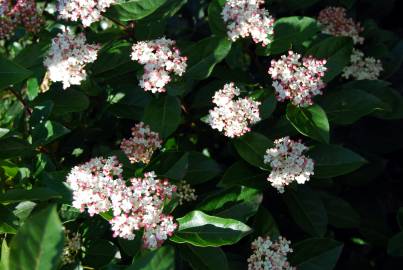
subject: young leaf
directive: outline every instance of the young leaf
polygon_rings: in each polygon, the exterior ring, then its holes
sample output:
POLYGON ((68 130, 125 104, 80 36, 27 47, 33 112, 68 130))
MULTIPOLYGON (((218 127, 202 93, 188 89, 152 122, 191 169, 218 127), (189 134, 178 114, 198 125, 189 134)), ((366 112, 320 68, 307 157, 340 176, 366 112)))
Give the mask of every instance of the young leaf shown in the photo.
POLYGON ((193 211, 181 218, 176 219, 180 225, 178 229, 170 240, 176 243, 188 243, 195 246, 204 247, 217 247, 225 245, 230 245, 236 243, 245 236, 251 232, 251 228, 239 221, 233 219, 229 219, 212 216, 207 215, 200 211, 193 211))
POLYGON ((267 138, 263 135, 255 132, 249 132, 243 136, 233 141, 235 147, 239 155, 246 161, 252 165, 258 167, 265 167, 269 166, 264 163, 264 156, 267 149, 273 146, 273 142, 272 142, 267 138))
POLYGON ((63 249, 64 235, 62 225, 57 214, 55 206, 51 206, 32 215, 17 232, 11 242, 10 249, 10 270, 23 270, 56 269, 63 249))
POLYGON ((337 145, 326 145, 318 145, 308 152, 309 157, 313 159, 315 163, 315 170, 314 170, 316 178, 329 178, 347 174, 356 170, 367 162, 364 158, 350 150, 337 145))
POLYGON ((298 131, 302 134, 323 143, 329 143, 329 123, 325 112, 320 106, 316 104, 306 108, 302 108, 294 106, 290 104, 287 107, 287 118, 298 131))

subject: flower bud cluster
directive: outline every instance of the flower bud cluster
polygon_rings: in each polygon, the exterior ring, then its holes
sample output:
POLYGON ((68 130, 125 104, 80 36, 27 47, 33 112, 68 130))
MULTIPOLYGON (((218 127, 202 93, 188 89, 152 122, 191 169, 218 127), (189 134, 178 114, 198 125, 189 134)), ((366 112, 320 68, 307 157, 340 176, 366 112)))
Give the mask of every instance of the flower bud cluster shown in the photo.
POLYGON ((216 129, 221 132, 223 131, 226 136, 232 138, 241 136, 250 131, 249 125, 257 123, 260 119, 259 110, 260 102, 255 101, 248 97, 235 99, 235 97, 240 96, 240 89, 232 82, 224 85, 223 89, 216 92, 213 98, 213 103, 217 106, 212 110, 210 110, 207 121, 213 129, 216 129))
POLYGON ((310 176, 314 174, 314 161, 302 154, 308 149, 305 145, 300 142, 294 141, 287 137, 275 140, 273 148, 268 148, 264 157, 264 163, 271 166, 272 170, 267 179, 271 184, 275 188, 281 193, 283 193, 286 186, 295 181, 299 184, 303 184, 309 180, 310 176))
POLYGON ((140 86, 146 91, 150 91, 153 93, 162 92, 166 91, 165 87, 171 80, 171 72, 181 77, 187 68, 187 57, 180 55, 179 49, 175 47, 175 41, 164 38, 154 40, 148 41, 140 41, 133 45, 131 57, 132 60, 144 65, 144 73, 139 83, 140 86))
POLYGON ((27 32, 34 33, 38 32, 43 21, 42 17, 39 13, 37 9, 35 0, 17 0, 13 6, 12 1, 8 0, 0 0, 0 39, 7 39, 11 37, 14 31, 18 25, 22 25, 27 32))
POLYGON ((361 32, 364 30, 360 23, 356 23, 352 18, 348 18, 346 14, 346 9, 341 7, 327 7, 320 12, 318 18, 319 23, 323 26, 322 31, 323 33, 328 34, 335 36, 340 36, 351 37, 355 44, 361 44, 364 42, 364 38, 360 36, 361 32))
POLYGON ((253 241, 251 246, 253 253, 248 259, 248 270, 295 270, 296 268, 291 266, 287 259, 288 253, 292 253, 293 251, 290 247, 291 242, 280 236, 277 241, 273 241, 268 237, 259 237, 254 241, 253 241))
POLYGON ((70 264, 74 263, 75 260, 77 255, 78 255, 82 248, 81 237, 82 237, 80 233, 73 233, 66 229, 64 231, 65 238, 65 242, 63 250, 62 263, 65 264, 70 264))
POLYGON ((274 32, 274 20, 267 10, 260 7, 264 4, 264 0, 228 0, 225 4, 222 14, 224 22, 227 24, 227 34, 232 41, 235 41, 240 38, 251 36, 255 43, 261 43, 265 46, 272 42, 272 36, 274 32))
POLYGON ((270 68, 268 72, 274 81, 273 84, 279 101, 290 100, 294 105, 304 107, 308 106, 313 104, 313 97, 322 94, 322 90, 325 86, 325 84, 322 80, 327 69, 325 66, 327 60, 321 60, 311 57, 303 57, 299 54, 289 51, 288 55, 284 55, 278 60, 272 60, 270 68))
POLYGON ((160 138, 158 133, 151 131, 149 126, 144 124, 145 123, 141 122, 132 128, 132 137, 128 139, 124 139, 121 144, 120 147, 127 156, 132 163, 143 162, 141 163, 148 164, 150 161, 151 157, 156 149, 161 148, 162 141, 160 138))
POLYGON ((98 51, 101 47, 99 45, 91 44, 86 44, 86 37, 82 32, 76 36, 64 28, 63 33, 59 33, 52 41, 52 44, 47 56, 44 61, 44 64, 48 70, 50 80, 54 82, 62 82, 64 90, 72 85, 80 85, 82 81, 86 79, 87 75, 85 68, 86 64, 94 62, 97 58, 98 51))
POLYGON ((342 76, 347 79, 351 77, 357 80, 377 80, 380 76, 380 75, 383 70, 382 62, 379 60, 372 57, 365 57, 364 53, 357 49, 353 49, 353 51, 350 60, 350 65, 344 68, 342 76))
POLYGON ((90 26, 91 24, 100 20, 101 18, 101 13, 105 12, 108 7, 116 2, 116 0, 58 0, 57 9, 59 13, 59 18, 74 21, 80 20, 83 26, 86 27, 90 26))
POLYGON ((183 205, 185 202, 189 202, 197 200, 196 190, 189 184, 184 180, 182 180, 177 186, 177 195, 179 199, 179 205, 183 205))
POLYGON ((67 178, 67 182, 73 190, 73 206, 83 211, 86 209, 91 216, 112 210, 113 217, 110 221, 114 237, 119 237, 131 240, 135 238, 135 232, 141 229, 144 229, 143 240, 145 248, 155 248, 161 245, 168 237, 172 235, 177 226, 173 219, 173 217, 162 212, 165 200, 171 198, 176 189, 175 185, 170 185, 168 181, 156 179, 156 176, 154 172, 145 173, 143 178, 134 178, 129 180, 130 186, 126 185, 126 181, 122 177, 122 166, 115 157, 101 158, 95 158, 84 164, 73 168, 67 178))

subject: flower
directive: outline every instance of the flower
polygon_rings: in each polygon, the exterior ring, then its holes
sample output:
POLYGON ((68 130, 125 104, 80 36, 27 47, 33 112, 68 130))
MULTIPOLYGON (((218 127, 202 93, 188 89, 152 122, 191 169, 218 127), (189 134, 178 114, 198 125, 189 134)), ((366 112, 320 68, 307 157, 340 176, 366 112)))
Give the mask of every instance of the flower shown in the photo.
POLYGON ((88 27, 94 22, 96 22, 100 20, 102 16, 101 13, 105 12, 108 7, 116 2, 116 0, 58 0, 57 9, 59 13, 59 17, 63 19, 74 21, 82 20, 81 21, 84 27, 88 27))
POLYGON ((104 158, 100 157, 92 159, 88 162, 73 168, 67 178, 67 182, 73 191, 73 207, 78 208, 82 213, 86 207, 88 212, 91 216, 112 210, 113 217, 110 221, 113 236, 131 240, 135 238, 135 232, 143 228, 143 243, 146 248, 155 248, 160 246, 168 237, 172 235, 177 226, 172 216, 163 213, 165 199, 170 199, 176 190, 176 186, 172 185, 165 179, 161 180, 157 179, 154 172, 145 173, 143 178, 131 178, 128 186, 122 177, 122 166, 115 157, 104 158))
POLYGON ((144 65, 144 73, 139 83, 140 86, 146 91, 150 91, 153 93, 162 92, 166 91, 165 87, 171 80, 170 73, 173 73, 181 77, 186 70, 187 64, 186 65, 187 57, 181 56, 179 49, 175 47, 175 41, 165 38, 161 38, 150 41, 140 41, 133 45, 131 57, 132 60, 144 65))
POLYGON ((288 55, 283 55, 278 61, 272 60, 270 68, 268 72, 274 81, 272 85, 275 89, 278 101, 283 101, 287 99, 291 100, 292 104, 303 107, 313 104, 312 98, 317 95, 323 94, 321 90, 326 86, 322 80, 327 69, 325 66, 327 60, 319 60, 312 57, 311 56, 302 58, 300 54, 295 53, 289 50, 288 55))
POLYGON ((182 180, 177 187, 177 195, 179 199, 179 205, 183 205, 185 202, 189 202, 194 201, 197 199, 196 190, 189 184, 184 180, 182 180))
POLYGON ((364 38, 359 35, 364 30, 359 23, 354 22, 354 20, 350 18, 347 18, 346 9, 341 7, 328 7, 320 11, 318 18, 319 23, 323 26, 322 31, 323 33, 328 34, 335 36, 351 37, 355 44, 363 44, 364 38))
POLYGON ((145 123, 141 122, 132 128, 132 137, 128 139, 124 139, 121 144, 120 147, 127 156, 132 163, 141 162, 148 165, 152 155, 156 149, 161 148, 162 141, 160 138, 158 133, 151 131, 149 126, 144 124, 145 123))
POLYGON ((12 2, 8 0, 0 0, 0 39, 6 39, 10 38, 12 34, 18 25, 22 24, 27 32, 35 33, 39 31, 43 20, 36 7, 36 2, 33 0, 18 0, 12 7, 12 2))
POLYGON ((284 187, 295 181, 301 185, 310 180, 310 176, 314 174, 314 164, 313 160, 301 154, 308 149, 302 142, 293 141, 288 136, 274 141, 274 147, 267 150, 264 159, 264 163, 271 166, 272 170, 267 179, 271 184, 275 188, 282 194, 284 191, 284 187))
POLYGON ((81 238, 81 234, 77 232, 75 234, 66 229, 64 231, 65 238, 65 242, 63 252, 62 263, 65 264, 70 264, 74 263, 76 257, 80 251, 82 247, 81 238))
POLYGON ((280 236, 277 240, 273 242, 269 237, 259 237, 254 241, 253 241, 251 246, 253 253, 248 259, 248 270, 295 270, 296 268, 291 266, 287 259, 288 253, 292 253, 293 251, 290 247, 291 242, 280 236))
POLYGON ((63 83, 63 88, 65 89, 72 85, 80 85, 82 81, 86 79, 87 74, 85 68, 86 64, 94 62, 97 59, 97 55, 100 45, 86 44, 86 36, 82 33, 76 36, 64 28, 63 33, 59 33, 52 41, 51 47, 47 57, 45 58, 44 63, 48 70, 50 80, 54 82, 59 81, 63 83))
POLYGON ((217 106, 212 110, 210 110, 207 121, 213 129, 217 129, 221 132, 224 131, 225 136, 232 138, 241 136, 250 131, 249 125, 254 124, 260 121, 259 110, 260 102, 257 102, 248 97, 243 98, 239 98, 235 101, 234 98, 240 95, 240 89, 236 87, 234 83, 225 84, 223 88, 216 92, 213 98, 213 102, 217 106))
POLYGON ((350 60, 350 65, 344 68, 342 76, 347 79, 351 77, 357 80, 377 80, 383 70, 382 63, 381 61, 372 57, 365 57, 364 53, 357 49, 353 49, 353 51, 350 60))
POLYGON ((259 7, 264 4, 264 0, 227 0, 222 13, 223 20, 227 23, 227 34, 232 41, 235 41, 241 37, 243 38, 251 36, 255 43, 261 43, 265 46, 272 42, 272 36, 274 32, 274 20, 266 9, 259 7))

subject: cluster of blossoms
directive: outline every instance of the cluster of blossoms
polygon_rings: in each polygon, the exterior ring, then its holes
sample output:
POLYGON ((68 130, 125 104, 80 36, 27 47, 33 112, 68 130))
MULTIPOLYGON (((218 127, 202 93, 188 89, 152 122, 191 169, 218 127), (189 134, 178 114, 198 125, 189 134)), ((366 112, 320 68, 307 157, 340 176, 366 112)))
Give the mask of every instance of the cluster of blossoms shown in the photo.
POLYGON ((144 73, 139 83, 140 86, 146 91, 150 91, 153 93, 162 92, 166 91, 165 87, 171 80, 170 73, 173 73, 179 76, 182 76, 186 69, 187 65, 187 57, 180 55, 179 49, 175 47, 175 41, 165 38, 162 38, 150 41, 140 41, 133 45, 131 57, 132 60, 144 65, 144 73))
POLYGON ((272 42, 272 36, 274 32, 274 19, 270 16, 269 12, 259 6, 264 5, 264 0, 228 0, 225 4, 222 14, 224 22, 227 24, 228 35, 231 40, 235 41, 241 37, 243 38, 251 36, 255 43, 261 43, 265 46, 272 42))
POLYGON ((269 237, 259 237, 254 241, 253 241, 251 246, 253 253, 248 259, 248 270, 295 270, 296 268, 291 266, 287 259, 288 253, 292 253, 293 251, 290 247, 291 242, 280 236, 277 241, 271 241, 269 237))
POLYGON ((121 144, 120 147, 127 156, 132 163, 141 162, 148 165, 152 155, 156 149, 161 148, 162 141, 160 138, 158 133, 151 131, 149 126, 144 124, 145 123, 141 122, 132 128, 132 137, 128 139, 124 139, 121 144))
POLYGON ((67 178, 67 182, 73 190, 73 206, 83 211, 87 208, 88 212, 91 216, 112 210, 114 216, 110 221, 114 237, 120 237, 132 240, 135 236, 135 231, 144 229, 143 240, 145 248, 155 248, 159 246, 173 233, 177 226, 172 216, 163 214, 162 212, 165 199, 170 199, 176 190, 175 186, 169 184, 168 180, 158 180, 153 172, 145 173, 144 178, 132 178, 128 187, 122 177, 122 166, 118 161, 116 157, 110 157, 106 159, 102 158, 95 158, 84 164, 73 168, 67 178))
POLYGON ((264 159, 264 163, 271 165, 272 170, 267 179, 271 184, 275 188, 282 194, 284 191, 284 187, 295 181, 301 185, 310 180, 310 176, 314 174, 314 161, 302 154, 308 149, 305 145, 300 142, 294 141, 287 137, 279 139, 275 140, 274 147, 267 150, 264 159))
POLYGON ((236 97, 240 95, 240 89, 232 83, 225 84, 223 88, 216 92, 213 98, 213 102, 217 106, 212 110, 210 110, 207 121, 213 129, 217 129, 221 132, 224 131, 225 136, 232 138, 241 136, 250 131, 249 125, 254 124, 260 121, 259 108, 261 103, 253 100, 249 97, 234 99, 236 97))
POLYGON ((35 0, 18 0, 12 7, 12 1, 8 0, 0 0, 0 39, 5 39, 10 38, 16 27, 20 24, 22 24, 27 32, 35 33, 39 30, 43 20, 37 9, 35 0))
POLYGON ((268 72, 274 81, 273 84, 279 101, 283 101, 289 99, 294 105, 304 107, 311 105, 313 103, 312 99, 314 96, 322 94, 322 89, 326 86, 322 80, 327 69, 325 66, 327 60, 321 60, 311 57, 303 57, 299 54, 289 51, 287 55, 283 55, 278 61, 272 60, 271 65, 268 72))
POLYGON ((372 57, 365 57, 364 53, 357 49, 353 49, 353 53, 352 53, 350 61, 351 61, 350 65, 344 68, 342 76, 347 79, 351 77, 357 80, 377 80, 383 70, 382 62, 379 60, 372 57))
POLYGON ((353 19, 347 17, 346 13, 346 9, 341 7, 328 7, 319 12, 318 20, 323 27, 322 32, 328 34, 335 36, 340 36, 351 37, 355 44, 361 44, 364 42, 364 38, 359 35, 364 30, 360 23, 356 23, 353 19))
POLYGON ((184 180, 182 180, 177 186, 177 196, 179 200, 179 205, 183 205, 185 202, 189 202, 197 200, 196 190, 189 184, 184 180))
POLYGON ((63 264, 70 264, 74 263, 76 257, 80 251, 82 247, 81 238, 81 234, 79 233, 72 233, 68 230, 64 230, 65 238, 65 243, 63 251, 63 255, 62 260, 63 264))
POLYGON ((94 62, 97 58, 98 51, 101 47, 99 45, 91 44, 86 44, 86 36, 82 33, 76 36, 64 28, 63 33, 59 33, 52 41, 52 44, 48 55, 44 61, 44 65, 47 67, 49 75, 49 79, 54 82, 58 82, 59 81, 63 83, 63 88, 65 89, 72 85, 80 85, 81 81, 85 80, 87 75, 85 68, 86 64, 94 62))
POLYGON ((57 7, 58 12, 60 18, 68 20, 75 21, 81 20, 84 27, 90 26, 93 22, 97 22, 101 19, 101 15, 108 7, 116 2, 116 0, 58 0, 57 7))

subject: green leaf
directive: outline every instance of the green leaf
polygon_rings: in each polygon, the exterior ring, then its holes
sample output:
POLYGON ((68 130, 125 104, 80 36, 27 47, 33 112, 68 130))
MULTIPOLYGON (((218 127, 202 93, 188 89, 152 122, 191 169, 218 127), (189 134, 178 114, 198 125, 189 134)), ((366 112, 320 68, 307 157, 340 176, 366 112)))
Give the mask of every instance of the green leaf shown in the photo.
POLYGON ((97 268, 99 268, 108 264, 115 256, 117 249, 112 242, 103 239, 99 239, 95 241, 90 243, 88 248, 86 246, 86 251, 84 259, 83 259, 85 264, 97 268))
POLYGON ((71 131, 59 123, 52 121, 48 120, 43 124, 36 126, 32 132, 32 136, 33 144, 36 145, 46 145, 67 134, 71 131))
MULTIPOLYGON (((97 59, 92 66, 92 70, 94 75, 103 77, 105 73, 109 71, 121 73, 122 72, 121 67, 131 62, 130 56, 131 52, 132 44, 126 41, 112 41, 106 45, 99 51, 97 59)), ((134 61, 133 64, 134 67, 134 61)))
POLYGON ((144 115, 144 122, 149 125, 153 131, 158 132, 163 138, 167 138, 170 135, 176 130, 179 125, 181 121, 181 109, 179 100, 175 97, 165 95, 152 100, 145 110, 144 115))
POLYGON ((149 251, 144 255, 134 259, 134 263, 125 270, 152 270, 156 269, 161 270, 175 270, 175 249, 168 245, 166 245, 154 251, 149 251))
POLYGON ((287 107, 287 118, 298 131, 302 134, 323 143, 329 143, 329 123, 325 112, 320 106, 316 104, 306 108, 302 108, 294 106, 290 103, 287 107))
POLYGON ((80 112, 86 110, 89 106, 90 103, 88 97, 83 93, 79 91, 72 89, 65 90, 57 89, 52 89, 44 94, 38 96, 33 103, 34 106, 42 104, 46 101, 53 101, 54 104, 53 113, 59 115, 76 112, 80 112))
POLYGON ((18 138, 12 137, 7 137, 9 138, 0 139, 0 159, 5 159, 17 157, 24 157, 33 155, 34 151, 33 147, 25 141, 18 138))
POLYGON ((299 186, 297 192, 291 189, 286 192, 284 198, 290 213, 293 219, 298 226, 307 233, 313 236, 322 236, 326 233, 328 221, 327 213, 322 201, 316 192, 307 187, 299 186))
POLYGON ((176 243, 187 243, 195 246, 204 247, 217 247, 225 245, 229 245, 237 243, 238 241, 251 232, 251 230, 248 226, 241 222, 233 219, 229 219, 212 216, 207 215, 200 211, 193 211, 181 218, 178 218, 179 228, 170 240, 176 243))
POLYGON ((160 176, 168 178, 174 180, 183 180, 187 171, 189 162, 189 153, 180 152, 176 151, 166 151, 157 157, 148 165, 147 170, 152 170, 156 172, 160 176))
POLYGON ((243 136, 233 141, 235 147, 239 155, 246 161, 252 165, 258 167, 263 167, 267 168, 269 166, 264 163, 264 156, 267 149, 273 146, 273 142, 272 142, 267 138, 263 135, 255 132, 249 132, 243 136))
POLYGON ((227 218, 231 218, 245 222, 252 216, 256 214, 263 199, 263 195, 259 190, 251 188, 245 187, 233 187, 233 188, 222 190, 217 192, 213 192, 212 194, 207 196, 196 208, 204 212, 210 213, 216 216, 227 218))
POLYGON ((121 21, 125 21, 138 20, 143 18, 151 14, 168 0, 119 0, 118 2, 110 7, 105 14, 108 17, 120 20, 121 21))
POLYGON ((12 189, 7 191, 6 193, 0 194, 0 202, 4 204, 5 203, 13 203, 25 201, 48 201, 46 200, 61 198, 60 194, 48 188, 35 187, 30 190, 22 189, 12 189))
POLYGON ((272 239, 276 239, 280 236, 280 232, 276 222, 274 218, 270 212, 265 208, 264 207, 260 207, 258 211, 253 220, 252 226, 254 230, 254 232, 252 236, 251 235, 251 239, 255 239, 260 236, 268 236, 272 239))
POLYGON ((220 36, 227 36, 227 31, 225 23, 222 17, 221 13, 223 9, 223 5, 220 4, 218 0, 212 0, 208 7, 208 21, 210 28, 211 32, 215 35, 220 36))
POLYGON ((390 256, 403 256, 403 232, 400 232, 389 239, 388 245, 387 247, 387 251, 390 256))
POLYGON ((349 203, 341 198, 322 192, 320 195, 324 203, 327 213, 329 221, 329 224, 333 225, 334 227, 343 229, 346 228, 355 228, 359 227, 360 223, 360 216, 349 203))
POLYGON ((51 206, 32 215, 23 225, 11 241, 10 250, 10 270, 25 270, 56 269, 63 250, 64 235, 62 225, 57 214, 56 208, 55 206, 51 206))
POLYGON ((6 207, 2 205, 0 205, 0 234, 14 234, 17 232, 19 220, 17 216, 16 217, 12 211, 11 211, 6 207))
POLYGON ((322 238, 311 238, 295 244, 293 248, 294 252, 290 255, 290 261, 291 265, 295 266, 301 270, 331 270, 335 267, 340 255, 343 248, 343 244, 332 239, 322 238))
POLYGON ((247 163, 243 161, 238 161, 230 166, 225 172, 221 180, 217 186, 223 187, 240 186, 245 186, 262 189, 268 185, 266 180, 268 173, 255 168, 247 163))
POLYGON ((223 270, 228 270, 229 268, 227 258, 225 254, 221 248, 215 247, 199 247, 186 244, 184 245, 177 246, 180 256, 189 263, 193 270, 214 270, 218 269, 223 270))
POLYGON ((330 121, 336 124, 344 125, 348 125, 352 124, 361 118, 372 113, 377 110, 384 110, 385 106, 381 99, 367 92, 358 89, 344 88, 346 89, 328 91, 320 103, 323 108, 326 112, 330 121))
POLYGON ((337 145, 318 145, 308 152, 309 157, 313 159, 315 163, 315 178, 329 178, 338 176, 350 173, 358 169, 367 162, 364 158, 350 150, 337 145))
POLYGON ((315 42, 313 46, 308 49, 305 55, 311 55, 319 59, 324 59, 327 61, 326 66, 328 68, 323 79, 325 82, 329 82, 341 73, 346 66, 350 64, 350 57, 352 52, 353 46, 353 42, 351 38, 343 37, 329 37, 319 42, 315 42))
POLYGON ((304 41, 310 40, 314 35, 320 31, 320 29, 315 19, 308 17, 295 16, 291 17, 284 17, 277 20, 274 25, 274 38, 273 42, 266 47, 259 47, 257 52, 259 55, 263 55, 280 54, 289 50, 294 47, 300 47, 304 41))
POLYGON ((208 181, 220 174, 221 170, 218 164, 213 159, 209 158, 198 152, 189 152, 188 157, 188 167, 185 176, 186 181, 190 184, 195 185, 203 183, 208 181))
POLYGON ((183 51, 183 55, 188 56, 188 65, 187 70, 185 76, 192 79, 200 80, 205 79, 210 76, 216 64, 220 62, 226 57, 229 52, 231 48, 231 42, 226 38, 212 36, 204 39, 190 46, 183 51))
POLYGON ((2 90, 7 87, 14 84, 18 83, 28 78, 28 77, 32 75, 32 72, 17 64, 5 58, 0 56, 0 90, 2 90))

